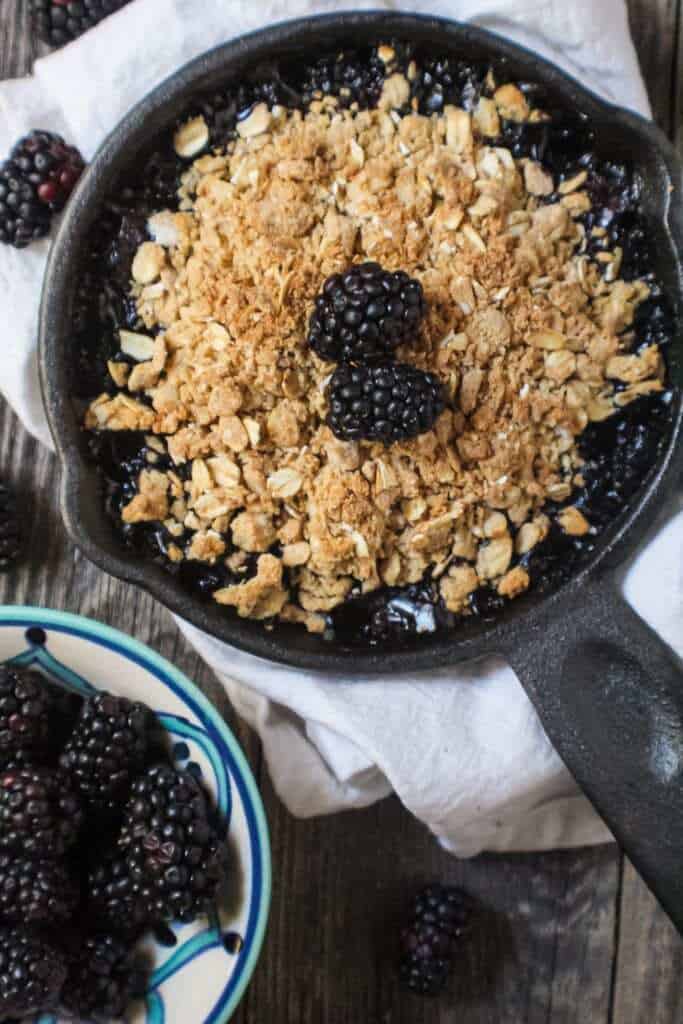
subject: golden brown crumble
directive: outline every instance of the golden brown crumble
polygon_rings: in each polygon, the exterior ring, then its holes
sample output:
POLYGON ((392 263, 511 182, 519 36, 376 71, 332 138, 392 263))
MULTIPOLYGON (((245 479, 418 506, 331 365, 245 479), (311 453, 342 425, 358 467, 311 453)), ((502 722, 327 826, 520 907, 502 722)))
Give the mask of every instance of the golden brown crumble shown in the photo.
MULTIPOLYGON (((119 392, 95 399, 85 420, 91 430, 144 430, 186 475, 149 469, 140 473, 139 492, 122 511, 125 522, 161 521, 180 542, 170 555, 243 569, 248 554, 258 557, 256 576, 215 592, 215 600, 253 618, 282 617, 320 633, 328 613, 353 590, 418 582, 430 568, 448 609, 460 613, 483 581, 511 599, 530 586, 527 570, 513 562, 546 538, 551 521, 541 508, 548 501, 565 502, 581 480, 577 438, 590 421, 599 421, 639 395, 662 389, 663 363, 657 347, 629 354, 633 313, 649 292, 646 283, 619 280, 621 250, 600 252, 601 269, 585 255, 584 229, 577 218, 590 207, 584 171, 558 187, 544 167, 484 141, 498 133, 501 117, 521 121, 543 118, 514 85, 502 85, 471 114, 451 106, 432 117, 396 114, 410 94, 405 77, 391 74, 375 111, 339 110, 333 98, 314 103, 306 114, 258 104, 227 151, 197 158, 184 178, 180 212, 160 211, 149 219, 151 236, 134 257, 131 289, 149 334, 120 339, 136 365, 108 364, 119 392), (365 259, 408 272, 422 281, 429 309, 419 335, 398 357, 439 374, 453 402, 430 433, 393 446, 338 441, 324 424, 330 368, 305 347, 306 328, 314 297, 327 277, 365 259)), ((196 118, 176 134, 177 151, 191 157, 205 142, 207 127, 196 118)), ((579 508, 567 507, 558 516, 562 529, 578 537, 592 528, 579 508)))

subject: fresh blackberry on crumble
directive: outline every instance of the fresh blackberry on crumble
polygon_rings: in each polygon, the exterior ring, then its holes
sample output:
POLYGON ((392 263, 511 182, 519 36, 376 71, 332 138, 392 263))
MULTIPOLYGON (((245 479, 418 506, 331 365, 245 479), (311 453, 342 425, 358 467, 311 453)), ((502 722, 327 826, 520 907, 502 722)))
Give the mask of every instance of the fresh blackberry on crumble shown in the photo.
POLYGON ((53 1009, 56 1005, 67 971, 65 959, 55 946, 38 933, 22 927, 0 927, 0 1019, 23 1018, 34 1013, 53 1009))
POLYGON ((413 340, 425 311, 425 303, 422 285, 403 271, 388 272, 375 262, 366 262, 351 267, 345 273, 333 275, 326 280, 315 302, 315 308, 309 323, 308 344, 321 359, 336 362, 362 362, 384 358, 391 355, 399 345, 413 340))
POLYGON ((80 798, 70 789, 66 778, 52 769, 33 767, 6 771, 0 774, 0 851, 14 852, 31 859, 52 859, 60 857, 76 843, 83 818, 80 798))
POLYGON ((370 366, 341 366, 336 369, 330 381, 328 390, 329 410, 327 422, 335 436, 344 441, 372 440, 388 444, 413 438, 431 429, 445 406, 441 383, 435 375, 420 370, 409 364, 382 363, 370 366))
POLYGON ((142 704, 102 692, 85 701, 71 735, 60 757, 60 765, 74 788, 89 807, 101 810, 125 799, 132 779, 143 768, 148 745, 150 711, 142 704))
POLYGON ((7 664, 0 666, 0 769, 5 769, 8 764, 18 765, 43 760, 47 754, 51 716, 56 704, 54 690, 41 675, 29 669, 7 664))
POLYGON ((401 933, 401 956, 399 966, 399 974, 402 981, 410 990, 421 995, 437 995, 444 989, 450 972, 452 957, 459 939, 469 928, 473 902, 461 889, 436 884, 427 887, 419 893, 412 908, 411 919, 401 933))
POLYGON ((46 131, 35 130, 18 142, 11 151, 9 159, 0 166, 0 241, 21 248, 49 233, 52 216, 63 209, 85 166, 83 159, 76 149, 66 144, 61 137, 46 131))
MULTIPOLYGON (((0 571, 5 571, 14 565, 20 557, 24 548, 24 541, 23 532, 20 524, 15 496, 7 486, 0 483, 0 571)), ((2 229, 2 213, 0 209, 0 241, 2 229)))
POLYGON ((12 924, 47 925, 66 921, 75 911, 79 898, 78 888, 66 866, 61 861, 33 861, 25 859, 21 854, 13 855, 2 853, 0 857, 0 922, 12 924))
POLYGON ((60 1005, 79 1019, 88 1020, 94 1019, 117 1020, 122 1017, 131 1001, 144 994, 146 975, 143 966, 128 942, 110 934, 102 933, 85 937, 69 963, 67 977, 62 990, 60 1005))
POLYGON ((54 47, 60 47, 76 39, 101 21, 127 4, 128 0, 31 0, 31 11, 34 30, 40 39, 54 47))
POLYGON ((197 779, 190 772, 176 770, 167 763, 153 766, 134 782, 124 816, 124 822, 118 844, 131 878, 138 879, 149 887, 152 900, 151 910, 154 920, 176 920, 190 922, 207 909, 217 890, 223 853, 222 842, 210 818, 206 797, 197 779))

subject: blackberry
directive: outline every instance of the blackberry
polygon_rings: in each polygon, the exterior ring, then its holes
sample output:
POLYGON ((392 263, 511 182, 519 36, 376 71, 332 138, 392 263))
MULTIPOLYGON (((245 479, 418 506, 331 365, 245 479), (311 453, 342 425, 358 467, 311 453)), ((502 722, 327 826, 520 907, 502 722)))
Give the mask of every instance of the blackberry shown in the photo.
POLYGON ((129 876, 148 888, 150 896, 149 912, 152 920, 175 920, 190 922, 207 909, 217 890, 223 851, 221 840, 210 819, 206 797, 197 779, 189 772, 176 770, 169 765, 160 764, 151 767, 133 784, 118 845, 126 864, 129 876))
POLYGON ((15 766, 44 759, 47 752, 51 715, 55 705, 53 690, 43 677, 33 670, 5 664, 0 666, 0 769, 5 769, 10 762, 15 766))
POLYGON ((76 842, 83 818, 80 800, 70 789, 66 779, 52 769, 34 767, 2 772, 0 776, 0 851, 15 852, 32 859, 54 859, 62 856, 76 842))
POLYGON ((106 858, 88 872, 86 895, 90 914, 93 920, 123 936, 137 936, 146 926, 163 917, 163 909, 155 909, 153 888, 139 877, 139 872, 133 873, 125 859, 119 856, 106 858))
POLYGON ((123 1017, 130 1003, 136 998, 144 994, 145 984, 145 972, 127 942, 108 934, 97 934, 84 939, 68 967, 68 974, 61 993, 61 1006, 79 1019, 96 1019, 117 1020, 123 1017))
POLYGON ((309 322, 308 343, 320 358, 335 362, 368 361, 390 356, 399 345, 412 339, 425 312, 425 302, 421 284, 403 271, 389 272, 373 261, 351 266, 344 274, 335 274, 328 278, 315 301, 315 308, 309 322))
POLYGON ((25 928, 0 927, 0 1020, 12 1017, 23 1018, 27 1015, 54 1008, 67 972, 66 963, 61 953, 43 937, 25 928))
POLYGON ((470 899, 461 889, 434 884, 427 887, 419 893, 413 904, 410 922, 401 932, 401 956, 399 966, 399 974, 402 981, 409 989, 421 995, 435 995, 441 992, 446 984, 450 970, 452 957, 458 941, 470 925, 472 903, 470 899))
POLYGON ((41 924, 48 925, 67 920, 73 913, 78 903, 78 888, 65 865, 57 861, 32 861, 2 853, 0 857, 0 921, 7 923, 41 924))
POLYGON ((436 376, 406 364, 381 363, 373 366, 341 366, 336 369, 330 381, 328 392, 329 403, 328 424, 336 437, 348 441, 367 440, 380 441, 386 444, 407 440, 431 429, 445 406, 441 384, 436 376))
POLYGON ((72 733, 60 758, 60 765, 85 804, 97 809, 103 809, 125 800, 132 779, 143 767, 147 751, 150 713, 146 705, 102 692, 84 702, 72 733))
POLYGON ((34 30, 40 39, 54 47, 60 47, 77 38, 108 16, 125 6, 128 0, 31 0, 31 13, 34 30))
MULTIPOLYGON (((20 524, 15 497, 7 486, 0 484, 0 571, 7 571, 20 557, 24 547, 22 531, 20 524)), ((2 230, 2 213, 0 209, 0 239, 2 230)))
POLYGON ((60 136, 44 131, 35 130, 18 142, 11 151, 9 159, 0 166, 0 242, 23 248, 33 241, 46 236, 50 230, 52 215, 63 209, 85 166, 83 159, 75 148, 67 145, 60 136))

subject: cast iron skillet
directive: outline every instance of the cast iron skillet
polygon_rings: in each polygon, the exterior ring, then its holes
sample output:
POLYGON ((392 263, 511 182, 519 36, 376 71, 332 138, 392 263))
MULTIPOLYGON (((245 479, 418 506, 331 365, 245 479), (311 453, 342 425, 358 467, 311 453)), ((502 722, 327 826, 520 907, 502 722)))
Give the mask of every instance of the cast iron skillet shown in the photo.
POLYGON ((683 227, 682 171, 672 148, 657 127, 636 116, 606 104, 547 62, 482 30, 436 18, 373 12, 332 15, 280 24, 225 45, 179 71, 138 105, 104 143, 77 190, 52 249, 42 303, 40 337, 40 368, 45 405, 62 466, 61 505, 68 534, 90 559, 111 574, 144 587, 171 610, 230 644, 268 659, 349 678, 450 665, 460 660, 499 652, 511 662, 531 698, 556 749, 681 930, 683 920, 683 673, 676 657, 620 597, 614 571, 635 548, 673 488, 681 468, 683 337, 680 331, 670 353, 670 372, 675 391, 671 441, 633 503, 603 536, 590 559, 573 579, 550 596, 530 594, 513 602, 495 624, 479 622, 419 641, 409 650, 344 651, 292 627, 267 632, 258 623, 236 619, 217 606, 194 599, 157 566, 143 562, 120 546, 105 516, 97 470, 86 458, 86 444, 72 400, 70 336, 79 254, 102 199, 153 135, 174 123, 192 95, 241 76, 256 65, 281 55, 311 54, 398 36, 457 55, 506 61, 511 79, 541 81, 567 106, 585 111, 598 126, 598 154, 635 160, 645 181, 644 207, 653 227, 659 263, 656 271, 681 315, 683 227))

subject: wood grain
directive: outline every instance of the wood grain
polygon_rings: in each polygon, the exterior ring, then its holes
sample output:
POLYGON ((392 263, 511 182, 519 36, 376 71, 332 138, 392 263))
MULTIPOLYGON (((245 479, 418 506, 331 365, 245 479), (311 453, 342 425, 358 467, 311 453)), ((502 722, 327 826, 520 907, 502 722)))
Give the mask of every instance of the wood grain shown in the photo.
MULTIPOLYGON (((613 848, 509 857, 488 856, 461 863, 445 853, 394 798, 367 810, 310 822, 294 821, 278 801, 268 780, 263 781, 264 798, 271 827, 275 876, 273 910, 263 958, 236 1019, 237 1024, 457 1024, 676 1024, 683 1019, 683 996, 680 990, 683 944, 634 871, 613 848), (481 900, 480 927, 462 951, 455 982, 447 998, 435 1003, 406 996, 397 989, 391 968, 398 925, 406 898, 414 888, 432 878, 463 885, 481 900)), ((57 507, 57 469, 53 457, 26 434, 10 410, 0 402, 0 477, 13 481, 20 491, 30 537, 28 558, 20 568, 0 578, 0 601, 67 609, 97 618, 133 634, 176 663, 219 705, 244 747, 260 778, 260 745, 231 711, 214 676, 183 639, 169 614, 148 596, 103 574, 83 559, 64 534, 57 507)), ((679 0, 629 0, 632 30, 658 122, 683 144, 683 46, 679 0)), ((0 0, 0 78, 26 73, 36 52, 28 30, 28 0, 0 0)))

